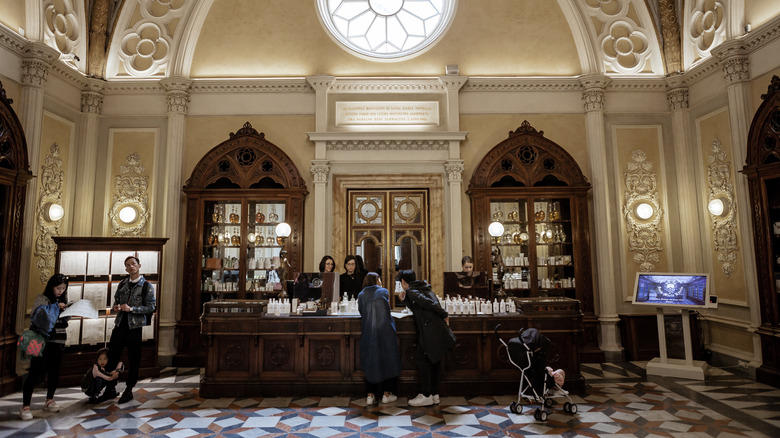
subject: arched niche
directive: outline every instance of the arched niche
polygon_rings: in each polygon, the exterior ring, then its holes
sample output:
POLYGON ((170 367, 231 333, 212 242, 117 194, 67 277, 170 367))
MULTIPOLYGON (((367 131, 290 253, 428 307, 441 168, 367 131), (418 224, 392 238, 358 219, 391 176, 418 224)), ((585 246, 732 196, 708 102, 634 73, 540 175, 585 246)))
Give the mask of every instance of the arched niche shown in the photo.
POLYGON ((773 75, 767 93, 761 96, 763 100, 752 121, 748 136, 746 164, 742 171, 748 178, 752 215, 761 324, 757 330, 761 343, 762 365, 756 371, 756 379, 761 382, 777 386, 780 376, 780 303, 778 278, 780 278, 780 227, 780 77, 773 75))
POLYGON ((20 378, 16 372, 17 343, 16 320, 19 285, 24 209, 26 193, 25 186, 33 176, 29 168, 26 142, 22 126, 11 105, 13 100, 7 98, 5 89, 0 81, 0 233, 2 233, 0 252, 3 256, 0 267, 0 396, 13 392, 20 384, 20 378))
POLYGON ((501 281, 507 273, 511 278, 522 277, 518 282, 494 284, 494 292, 504 292, 511 296, 526 298, 568 297, 579 300, 583 315, 584 327, 581 360, 603 361, 603 354, 598 347, 598 320, 595 313, 590 245, 590 234, 587 195, 591 185, 574 158, 562 147, 544 136, 544 132, 534 129, 527 120, 520 126, 489 151, 476 167, 467 192, 471 198, 472 242, 475 270, 493 272, 501 281), (493 221, 501 222, 505 231, 503 236, 494 241, 487 230, 493 221))
POLYGON ((204 302, 217 298, 232 299, 266 299, 281 292, 261 288, 266 282, 255 281, 260 270, 267 275, 272 269, 258 266, 257 259, 276 259, 281 266, 273 266, 283 281, 293 279, 295 274, 302 271, 304 200, 308 193, 306 185, 297 168, 287 154, 256 131, 248 121, 237 132, 229 134, 229 138, 212 149, 198 162, 182 190, 187 196, 183 289, 181 308, 181 318, 178 322, 178 350, 174 359, 178 366, 202 366, 205 359, 205 339, 201 339, 199 320, 204 302), (275 228, 282 220, 291 226, 291 234, 284 242, 276 237, 275 228), (202 281, 215 278, 230 284, 230 289, 212 289, 202 281), (226 235, 229 230, 230 238, 217 240, 215 236, 226 235), (285 250, 288 266, 283 263, 285 250), (231 211, 223 211, 228 205, 231 211), (263 236, 260 242, 256 236, 263 236))

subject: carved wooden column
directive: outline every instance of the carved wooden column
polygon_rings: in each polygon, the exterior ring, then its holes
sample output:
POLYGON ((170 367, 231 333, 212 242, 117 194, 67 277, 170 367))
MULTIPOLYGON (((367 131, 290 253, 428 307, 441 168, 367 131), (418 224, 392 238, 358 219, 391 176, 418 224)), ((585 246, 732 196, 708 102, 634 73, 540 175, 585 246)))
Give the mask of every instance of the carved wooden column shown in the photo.
MULTIPOLYGON (((728 41, 712 50, 713 55, 720 60, 727 86, 729 118, 733 158, 734 163, 747 163, 748 134, 752 118, 752 112, 749 65, 750 61, 746 51, 739 41, 728 41)), ((749 208, 738 208, 736 211, 740 225, 739 232, 739 240, 742 244, 743 264, 746 292, 751 317, 750 331, 754 333, 761 324, 756 261, 751 255, 755 254, 755 246, 752 213, 749 208)), ((745 178, 736 178, 735 185, 736 199, 750 200, 750 192, 748 182, 745 178)), ((754 336, 754 358, 752 364, 761 363, 761 348, 759 336, 754 336)))
POLYGON ((675 173, 677 185, 679 220, 679 228, 684 272, 702 272, 701 245, 701 205, 698 200, 696 191, 697 183, 695 161, 691 158, 699 156, 695 149, 689 135, 690 118, 688 112, 688 88, 682 84, 682 75, 673 75, 666 78, 667 88, 667 100, 671 113, 672 131, 675 159, 675 173))
MULTIPOLYGON (((21 79, 22 83, 19 106, 19 118, 27 139, 28 155, 28 161, 31 169, 38 169, 41 146, 41 135, 43 116, 44 89, 52 62, 57 59, 59 53, 42 43, 38 42, 32 42, 25 47, 21 68, 21 79)), ((38 184, 34 178, 26 186, 26 205, 24 213, 19 284, 19 299, 17 303, 17 315, 25 315, 28 294, 32 252, 32 240, 35 224, 35 203, 37 198, 38 184)), ((23 330, 24 318, 19 318, 16 323, 19 331, 23 330)))
MULTIPOLYGON (((166 143, 166 158, 165 195, 162 222, 155 221, 156 224, 164 224, 164 236, 169 238, 168 250, 164 252, 162 285, 159 316, 160 315, 158 346, 159 356, 173 356, 176 352, 174 344, 177 306, 179 293, 181 258, 183 250, 178 243, 183 232, 180 227, 181 209, 185 199, 180 190, 184 183, 181 176, 187 114, 191 81, 182 77, 172 77, 162 80, 161 84, 166 91, 168 117, 166 143)), ((154 226, 152 232, 156 234, 160 227, 154 226)))
POLYGON ((597 257, 595 264, 597 275, 596 289, 599 300, 598 320, 593 322, 594 316, 585 315, 584 323, 586 326, 600 324, 601 341, 600 348, 605 354, 609 355, 608 360, 620 359, 622 349, 618 341, 618 328, 617 301, 619 293, 616 288, 615 273, 612 262, 618 258, 613 249, 613 231, 617 226, 611 213, 618 210, 617 206, 611 205, 609 191, 609 175, 604 116, 604 108, 605 88, 609 81, 607 77, 599 75, 591 75, 582 77, 584 107, 586 122, 587 143, 591 165, 591 178, 593 198, 594 238, 597 257))
POLYGON ((81 94, 81 127, 79 133, 79 142, 75 145, 78 150, 77 171, 75 176, 76 180, 74 196, 74 203, 72 235, 77 236, 89 236, 93 235, 92 221, 94 206, 93 196, 95 189, 99 126, 99 116, 102 109, 103 97, 102 90, 104 82, 97 79, 87 79, 87 84, 81 94))

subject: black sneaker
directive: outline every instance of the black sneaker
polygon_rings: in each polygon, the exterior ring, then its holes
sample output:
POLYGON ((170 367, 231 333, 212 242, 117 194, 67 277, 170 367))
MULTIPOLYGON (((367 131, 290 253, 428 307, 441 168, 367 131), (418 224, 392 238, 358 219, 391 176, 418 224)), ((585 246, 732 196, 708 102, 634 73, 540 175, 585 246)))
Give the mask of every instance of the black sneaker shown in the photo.
POLYGON ((101 403, 100 397, 90 397, 87 403, 90 404, 97 404, 101 403))
POLYGON ((117 397, 117 392, 115 388, 106 388, 104 392, 100 397, 101 399, 106 400, 112 399, 117 397))
POLYGON ((118 403, 122 404, 130 401, 133 399, 133 395, 131 391, 126 390, 122 395, 119 400, 118 403))

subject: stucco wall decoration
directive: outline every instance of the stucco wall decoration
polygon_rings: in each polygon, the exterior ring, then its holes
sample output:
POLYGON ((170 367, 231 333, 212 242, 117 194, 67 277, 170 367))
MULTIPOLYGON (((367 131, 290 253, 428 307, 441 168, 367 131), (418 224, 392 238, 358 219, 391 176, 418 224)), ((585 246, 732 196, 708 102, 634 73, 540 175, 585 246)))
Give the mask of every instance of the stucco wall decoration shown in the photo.
POLYGON ((684 20, 685 35, 684 39, 685 61, 687 67, 711 56, 711 50, 721 44, 726 39, 727 25, 727 7, 722 0, 698 0, 687 3, 684 20))
POLYGON ((662 61, 652 25, 652 20, 645 5, 631 0, 585 0, 581 6, 585 15, 590 17, 590 26, 595 38, 594 47, 599 47, 602 51, 605 73, 635 74, 640 73, 663 73, 662 61))
POLYGON ((84 15, 75 6, 80 5, 72 0, 46 0, 43 5, 44 17, 44 42, 49 46, 56 49, 61 53, 60 59, 73 67, 83 71, 86 61, 86 40, 84 35, 85 31, 80 24, 86 22, 82 19, 78 19, 84 15))
MULTIPOLYGON (((183 0, 137 0, 135 11, 131 17, 126 17, 122 24, 126 27, 119 33, 114 44, 118 44, 119 65, 109 60, 108 68, 110 76, 128 76, 139 77, 162 76, 166 74, 169 69, 175 50, 175 43, 183 25, 179 27, 179 22, 194 3, 183 0), (133 22, 134 17, 141 17, 133 22)), ((129 11, 133 8, 126 8, 125 11, 129 11)))
POLYGON ((647 160, 646 153, 640 149, 632 151, 632 160, 628 164, 628 171, 624 174, 626 189, 623 210, 626 222, 629 250, 634 253, 633 261, 639 264, 639 270, 643 272, 650 272, 655 270, 655 265, 660 259, 659 254, 662 249, 662 236, 661 221, 663 214, 659 201, 659 194, 657 190, 657 176, 653 169, 652 163, 647 160), (649 204, 652 208, 652 214, 644 220, 637 213, 637 208, 642 204, 649 204))
POLYGON ((42 166, 39 181, 39 195, 36 207, 36 235, 34 247, 34 254, 41 284, 45 284, 54 272, 56 249, 52 236, 59 236, 61 220, 51 220, 48 215, 48 209, 51 204, 62 205, 63 175, 63 161, 60 156, 59 146, 55 143, 50 146, 50 150, 42 166))
POLYGON ((709 201, 719 199, 724 207, 721 215, 711 214, 714 248, 718 253, 718 261, 726 277, 731 277, 734 273, 738 250, 735 213, 736 206, 730 169, 730 163, 721 147, 720 139, 715 139, 712 144, 708 168, 709 201))
POLYGON ((145 175, 145 166, 141 163, 139 154, 133 153, 128 156, 126 164, 120 165, 120 175, 116 176, 115 181, 112 207, 109 215, 111 222, 111 236, 127 236, 138 237, 147 235, 147 225, 149 218, 149 197, 148 193, 149 177, 145 175), (136 209, 135 219, 127 224, 120 219, 120 211, 127 206, 136 209))

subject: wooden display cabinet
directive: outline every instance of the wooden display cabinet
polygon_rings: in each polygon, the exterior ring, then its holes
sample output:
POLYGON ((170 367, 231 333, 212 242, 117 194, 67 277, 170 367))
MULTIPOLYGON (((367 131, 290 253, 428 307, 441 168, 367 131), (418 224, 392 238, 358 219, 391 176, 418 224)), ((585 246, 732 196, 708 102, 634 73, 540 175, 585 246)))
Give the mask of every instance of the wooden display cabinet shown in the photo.
POLYGON ((777 386, 780 381, 780 77, 774 75, 766 95, 760 96, 763 100, 751 124, 748 140, 746 165, 742 171, 748 178, 753 222, 758 289, 761 323, 757 330, 761 342, 762 364, 756 371, 756 379, 760 382, 777 386))
POLYGON ((598 320, 594 311, 587 195, 591 186, 572 156, 525 121, 518 129, 509 133, 508 138, 491 149, 475 169, 467 192, 471 199, 472 225, 472 245, 476 271, 493 272, 494 293, 523 298, 548 297, 566 297, 580 300, 583 314, 583 332, 580 359, 589 362, 601 362, 605 356, 598 346, 598 320), (495 220, 504 226, 504 234, 496 239, 490 236, 488 228, 495 220))
POLYGON ((293 162, 280 148, 269 142, 247 122, 238 132, 230 134, 229 139, 216 146, 199 161, 183 189, 187 196, 185 245, 181 317, 177 324, 178 347, 174 362, 175 366, 203 366, 206 356, 205 340, 201 338, 199 318, 204 304, 217 299, 266 299, 270 296, 277 296, 282 292, 271 284, 283 284, 302 269, 303 207, 307 192, 305 184, 293 162), (276 226, 282 222, 288 223, 293 231, 285 243, 276 237, 276 226))
MULTIPOLYGON (((66 237, 54 236, 53 240, 57 246, 55 271, 69 277, 68 301, 89 300, 98 311, 98 319, 72 318, 69 322, 65 352, 61 368, 60 384, 64 386, 78 385, 85 371, 94 363, 96 351, 108 345, 114 325, 115 314, 111 308, 118 285, 127 275, 123 261, 129 256, 137 256, 141 263, 140 273, 154 287, 156 298, 156 310, 151 316, 151 325, 142 328, 142 344, 139 377, 159 377, 157 336, 159 324, 158 317, 161 297, 162 261, 163 247, 168 238, 94 237, 66 237)), ((127 351, 124 350, 121 360, 127 364, 127 351)))

